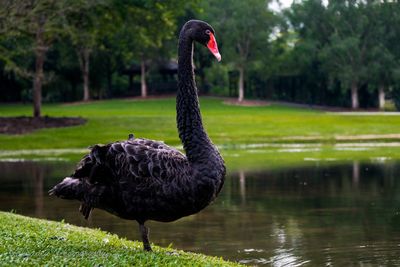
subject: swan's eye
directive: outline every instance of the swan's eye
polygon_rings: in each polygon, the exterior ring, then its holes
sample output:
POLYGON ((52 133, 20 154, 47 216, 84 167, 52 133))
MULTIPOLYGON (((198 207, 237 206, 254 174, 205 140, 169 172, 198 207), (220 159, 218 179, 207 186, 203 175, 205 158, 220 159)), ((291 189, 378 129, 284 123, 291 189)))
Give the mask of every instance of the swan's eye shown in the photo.
POLYGON ((208 36, 209 34, 210 36, 211 32, 210 30, 206 30, 205 32, 208 36))

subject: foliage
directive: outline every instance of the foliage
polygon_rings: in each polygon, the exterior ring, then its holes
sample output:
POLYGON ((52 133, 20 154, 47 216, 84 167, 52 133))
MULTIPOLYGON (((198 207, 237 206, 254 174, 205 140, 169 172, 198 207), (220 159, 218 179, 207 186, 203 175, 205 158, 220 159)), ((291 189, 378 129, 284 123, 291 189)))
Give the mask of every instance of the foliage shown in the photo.
POLYGON ((109 11, 110 5, 109 1, 91 1, 81 0, 79 1, 72 1, 69 6, 69 11, 65 14, 65 24, 64 26, 66 35, 69 37, 77 55, 82 74, 84 95, 82 100, 86 101, 90 99, 89 79, 90 71, 90 58, 93 51, 98 46, 102 36, 107 35, 107 31, 111 31, 114 27, 111 26, 110 13, 109 11))
POLYGON ((223 1, 204 1, 204 13, 211 24, 216 28, 218 41, 220 39, 220 50, 223 51, 223 60, 226 60, 235 70, 239 72, 239 82, 238 86, 239 94, 239 101, 243 101, 244 93, 245 73, 252 65, 257 64, 259 57, 268 52, 268 40, 274 25, 274 15, 268 9, 268 5, 269 1, 262 0, 240 1, 234 1, 227 0, 223 1))
MULTIPOLYGON (((395 6, 388 2, 372 1, 330 1, 327 6, 321 1, 308 0, 301 3, 294 4, 287 12, 287 17, 300 37, 295 48, 295 53, 297 48, 308 47, 313 49, 305 53, 310 55, 311 62, 317 63, 324 75, 320 77, 326 80, 331 90, 341 89, 344 95, 351 87, 352 107, 357 109, 359 100, 359 91, 364 88, 368 89, 369 93, 373 94, 378 87, 389 87, 393 82, 392 74, 396 66, 396 61, 388 40, 395 32, 394 21, 395 16, 391 16, 395 6)), ((300 64, 309 60, 299 59, 300 64)), ((306 66, 306 70, 314 69, 306 66)), ((320 90, 326 90, 323 86, 320 90)))
POLYGON ((85 95, 95 99, 100 98, 139 95, 140 82, 147 84, 151 93, 164 93, 173 91, 176 76, 160 74, 160 65, 176 60, 176 40, 181 26, 189 19, 202 19, 210 23, 216 30, 216 36, 223 59, 217 68, 206 49, 196 49, 195 58, 196 71, 200 92, 233 96, 235 87, 240 89, 240 97, 265 98, 321 105, 348 106, 359 102, 360 107, 377 107, 377 92, 391 97, 392 89, 400 85, 400 58, 399 39, 400 5, 392 1, 371 1, 349 0, 331 1, 313 0, 295 1, 291 7, 281 12, 272 12, 268 5, 270 1, 258 0, 244 1, 234 0, 212 1, 184 0, 164 1, 69 0, 55 1, 51 0, 23 1, 6 0, 0 8, 0 101, 30 101, 36 98, 29 95, 33 91, 26 78, 40 77, 44 87, 43 96, 44 101, 70 101, 80 99, 82 87, 89 91, 85 95), (37 40, 38 20, 40 16, 47 18, 42 26, 43 35, 37 40), (43 73, 34 71, 41 61, 43 73), (138 65, 141 73, 139 80, 138 65))
POLYGON ((1 25, 0 29, 2 36, 1 58, 6 63, 6 69, 16 72, 16 73, 30 78, 34 75, 29 73, 22 61, 15 61, 14 56, 18 57, 18 55, 27 53, 33 53, 38 49, 42 49, 47 50, 51 44, 62 32, 62 19, 61 15, 65 10, 64 2, 60 1, 47 0, 37 1, 17 1, 10 0, 1 2, 0 17, 1 25), (43 39, 35 41, 35 38, 40 31, 43 39), (27 44, 32 44, 33 41, 34 45, 29 49, 27 44), (20 50, 15 50, 15 48, 20 48, 20 50), (19 47, 20 43, 23 46, 19 47), (37 43, 39 41, 42 43, 37 43))
MULTIPOLYGON (((5 36, 4 38, 6 43, 16 37, 31 42, 33 48, 31 51, 35 58, 35 69, 32 75, 33 85, 33 117, 41 117, 42 87, 44 80, 43 70, 44 66, 45 56, 52 43, 61 33, 62 15, 66 10, 65 1, 48 0, 26 1, 25 0, 19 1, 9 0, 2 3, 0 10, 0 16, 1 26, 0 30, 5 36)), ((1 58, 5 59, 6 67, 12 69, 15 73, 26 75, 30 72, 25 68, 15 62, 8 52, 8 49, 0 49, 3 54, 1 58)), ((20 42, 16 42, 14 47, 18 48, 20 42)), ((27 48, 23 46, 19 51, 23 51, 27 48)))
POLYGON ((0 260, 3 265, 32 266, 40 266, 44 265, 55 266, 111 266, 115 265, 124 266, 241 266, 238 264, 225 261, 220 258, 191 253, 153 246, 154 252, 150 253, 143 251, 141 242, 122 239, 115 235, 98 230, 79 227, 61 222, 54 222, 26 217, 10 213, 0 212, 0 260))
MULTIPOLYGON (((47 0, 29 1, 16 1, 10 0, 0 7, 0 30, 3 34, 0 39, 0 60, 5 63, 4 71, 11 70, 20 76, 11 79, 18 82, 24 77, 34 78, 34 88, 39 88, 33 99, 40 101, 41 94, 41 86, 44 82, 44 77, 50 77, 49 72, 54 74, 56 70, 45 62, 46 51, 51 51, 53 42, 65 43, 74 47, 84 83, 84 100, 89 100, 89 78, 93 83, 96 88, 96 81, 100 81, 100 90, 112 91, 112 78, 116 72, 121 72, 131 64, 133 60, 141 61, 143 57, 157 59, 164 54, 169 56, 171 51, 164 51, 160 48, 166 40, 172 39, 177 27, 177 18, 184 13, 186 8, 192 8, 191 1, 119 1, 106 0, 98 1, 83 0, 75 1, 64 0, 60 1, 47 0), (101 58, 101 65, 106 65, 102 73, 90 74, 89 59, 96 61, 101 58), (31 67, 36 56, 36 69, 34 74, 31 67)), ((68 46, 58 45, 56 53, 64 54, 70 50, 68 46)), ((63 61, 70 57, 58 58, 60 67, 64 66, 63 61)), ((65 75, 61 72, 61 76, 52 76, 52 78, 58 79, 65 75)), ((58 69, 64 72, 68 72, 68 69, 58 69)), ((65 83, 72 83, 68 79, 65 83)))
POLYGON ((170 1, 149 1, 138 0, 134 1, 123 1, 115 5, 117 9, 117 14, 119 23, 119 27, 110 37, 111 41, 107 43, 111 45, 111 50, 118 50, 121 55, 122 62, 127 69, 136 63, 141 65, 141 81, 142 91, 141 93, 143 97, 147 96, 146 74, 147 72, 146 66, 152 61, 162 61, 163 57, 170 56, 171 52, 161 49, 163 45, 173 37, 177 27, 177 21, 178 17, 183 15, 186 7, 191 5, 191 1, 176 0, 170 1))

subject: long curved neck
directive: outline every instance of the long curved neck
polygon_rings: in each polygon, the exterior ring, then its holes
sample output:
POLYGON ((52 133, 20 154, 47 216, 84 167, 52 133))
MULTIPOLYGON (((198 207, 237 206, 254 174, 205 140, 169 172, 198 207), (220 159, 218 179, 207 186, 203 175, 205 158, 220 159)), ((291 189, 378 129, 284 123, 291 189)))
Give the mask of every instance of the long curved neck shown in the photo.
POLYGON ((179 135, 186 153, 189 162, 194 163, 201 162, 208 157, 208 155, 214 151, 214 147, 203 127, 198 98, 196 84, 194 79, 193 56, 193 40, 182 31, 179 39, 178 62, 178 89, 176 106, 177 112, 177 123, 179 135))

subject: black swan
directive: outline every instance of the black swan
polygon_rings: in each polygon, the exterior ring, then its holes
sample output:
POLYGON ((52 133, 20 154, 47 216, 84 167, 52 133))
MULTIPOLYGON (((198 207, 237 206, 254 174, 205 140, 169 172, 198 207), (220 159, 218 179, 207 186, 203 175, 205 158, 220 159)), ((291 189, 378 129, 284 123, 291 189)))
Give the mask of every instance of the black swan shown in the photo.
POLYGON ((49 193, 65 199, 75 199, 81 202, 80 211, 87 220, 93 208, 102 209, 122 218, 137 221, 145 250, 152 251, 148 238, 148 228, 143 224, 148 220, 168 222, 199 212, 214 200, 222 188, 226 171, 223 160, 218 150, 212 143, 203 127, 193 69, 193 40, 207 46, 219 62, 221 58, 215 39, 213 28, 207 23, 197 20, 191 20, 184 25, 179 35, 178 90, 176 101, 177 121, 178 132, 184 148, 186 156, 174 148, 168 146, 161 142, 129 136, 128 140, 111 143, 107 145, 96 145, 92 147, 90 153, 82 158, 73 174, 52 188, 49 193))

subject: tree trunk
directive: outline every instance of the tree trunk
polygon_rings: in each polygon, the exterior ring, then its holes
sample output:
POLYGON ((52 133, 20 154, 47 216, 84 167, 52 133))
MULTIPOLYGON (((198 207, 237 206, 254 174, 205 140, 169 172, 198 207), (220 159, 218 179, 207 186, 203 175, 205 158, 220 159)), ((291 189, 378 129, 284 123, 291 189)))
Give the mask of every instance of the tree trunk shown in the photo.
POLYGON ((358 109, 359 107, 358 92, 357 83, 353 81, 351 85, 351 91, 352 105, 352 109, 358 109))
POLYGON ((106 69, 107 75, 107 97, 110 98, 111 98, 113 94, 112 93, 112 76, 111 61, 109 56, 107 56, 107 65, 106 69))
POLYGON ((44 37, 44 21, 39 21, 40 25, 36 33, 35 64, 35 73, 33 81, 33 114, 34 118, 39 118, 41 115, 42 89, 43 79, 44 77, 43 68, 45 57, 46 52, 48 48, 45 44, 44 37))
POLYGON ((89 48, 84 47, 79 49, 78 54, 80 66, 82 74, 83 82, 83 101, 87 101, 90 100, 89 78, 89 72, 90 56, 90 52, 91 52, 89 48))
POLYGON ((145 61, 143 56, 142 55, 141 62, 141 96, 142 98, 146 98, 147 96, 147 89, 146 78, 146 74, 145 61))
POLYGON ((241 102, 243 101, 244 97, 244 69, 243 67, 239 67, 239 73, 238 90, 238 101, 241 102))
POLYGON ((84 101, 88 101, 90 99, 89 82, 89 69, 90 51, 87 49, 85 49, 84 52, 84 68, 83 72, 84 90, 84 101))
POLYGON ((381 84, 378 90, 379 98, 379 109, 382 110, 384 109, 385 103, 385 92, 383 84, 382 86, 381 84))

